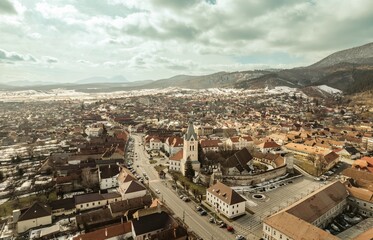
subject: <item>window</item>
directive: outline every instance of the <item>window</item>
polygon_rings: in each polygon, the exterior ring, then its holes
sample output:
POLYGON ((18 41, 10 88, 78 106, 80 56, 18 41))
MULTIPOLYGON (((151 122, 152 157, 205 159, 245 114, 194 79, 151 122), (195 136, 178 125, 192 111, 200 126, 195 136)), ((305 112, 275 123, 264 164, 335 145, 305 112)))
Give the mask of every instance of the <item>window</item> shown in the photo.
POLYGON ((86 206, 88 207, 89 205, 87 202, 86 206))
POLYGON ((282 234, 280 234, 280 239, 282 239, 282 234))
POLYGON ((80 207, 83 208, 83 205, 81 203, 80 207))

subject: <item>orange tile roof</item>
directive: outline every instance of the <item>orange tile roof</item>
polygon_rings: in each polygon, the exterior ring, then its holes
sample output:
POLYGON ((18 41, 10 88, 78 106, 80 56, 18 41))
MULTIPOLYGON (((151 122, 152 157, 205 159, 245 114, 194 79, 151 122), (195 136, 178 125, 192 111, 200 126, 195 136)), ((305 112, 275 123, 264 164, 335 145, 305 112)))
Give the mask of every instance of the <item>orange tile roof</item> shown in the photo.
POLYGON ((183 157, 183 151, 182 149, 176 153, 169 158, 169 160, 178 161, 180 161, 183 157))

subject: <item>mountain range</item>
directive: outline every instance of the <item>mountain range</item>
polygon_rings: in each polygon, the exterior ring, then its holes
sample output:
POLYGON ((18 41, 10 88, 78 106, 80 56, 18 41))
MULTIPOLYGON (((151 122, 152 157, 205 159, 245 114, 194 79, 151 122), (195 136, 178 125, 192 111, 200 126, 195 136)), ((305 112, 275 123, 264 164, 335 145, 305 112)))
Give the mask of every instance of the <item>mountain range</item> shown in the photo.
POLYGON ((281 86, 286 86, 299 88, 303 88, 321 85, 326 85, 340 90, 347 94, 355 93, 373 89, 373 43, 369 43, 364 45, 336 52, 309 66, 290 69, 276 70, 262 70, 231 72, 219 72, 201 76, 179 75, 165 79, 130 82, 124 76, 104 77, 94 77, 80 80, 72 83, 58 84, 40 84, 32 86, 28 84, 23 86, 17 85, 12 86, 0 84, 0 89, 7 90, 24 90, 28 89, 39 90, 46 90, 60 87, 61 88, 72 89, 85 92, 97 92, 101 91, 105 92, 123 90, 147 89, 173 87, 201 89, 208 88, 241 88, 250 89, 281 86))

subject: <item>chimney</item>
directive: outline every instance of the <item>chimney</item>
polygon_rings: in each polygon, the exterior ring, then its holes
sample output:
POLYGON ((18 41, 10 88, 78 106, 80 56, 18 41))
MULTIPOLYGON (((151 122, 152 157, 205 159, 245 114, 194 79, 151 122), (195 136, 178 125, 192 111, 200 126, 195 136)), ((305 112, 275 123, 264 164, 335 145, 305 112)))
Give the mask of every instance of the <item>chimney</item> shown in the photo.
POLYGON ((172 229, 174 230, 173 232, 174 234, 175 239, 177 237, 176 228, 172 229))
POLYGON ((107 228, 105 228, 105 237, 109 236, 108 235, 107 228))

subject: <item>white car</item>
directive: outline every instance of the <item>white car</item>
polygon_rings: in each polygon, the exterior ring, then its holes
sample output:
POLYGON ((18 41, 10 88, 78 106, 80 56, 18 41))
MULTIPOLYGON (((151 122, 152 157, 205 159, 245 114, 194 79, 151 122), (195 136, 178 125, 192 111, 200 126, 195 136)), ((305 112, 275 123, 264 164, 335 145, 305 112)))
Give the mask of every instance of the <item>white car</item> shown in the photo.
POLYGON ((161 194, 160 193, 159 189, 155 189, 155 191, 157 194, 161 194))

